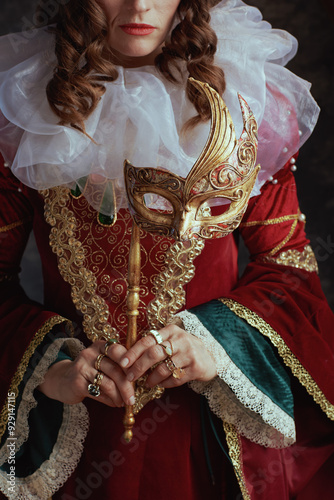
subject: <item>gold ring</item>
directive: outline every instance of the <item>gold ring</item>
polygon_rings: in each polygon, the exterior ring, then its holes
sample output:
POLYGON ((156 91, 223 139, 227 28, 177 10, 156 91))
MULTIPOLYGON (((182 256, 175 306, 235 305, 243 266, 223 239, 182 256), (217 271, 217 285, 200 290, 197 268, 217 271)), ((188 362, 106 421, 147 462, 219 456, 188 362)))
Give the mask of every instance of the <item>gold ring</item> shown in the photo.
POLYGON ((177 367, 173 361, 169 356, 165 361, 166 365, 171 372, 173 377, 176 379, 180 379, 184 377, 186 373, 184 369, 177 367))
POLYGON ((92 396, 96 397, 100 396, 101 393, 100 388, 101 382, 102 384, 103 374, 100 372, 98 372, 94 379, 94 381, 93 383, 88 385, 88 393, 92 396))
POLYGON ((107 356, 104 355, 106 354, 99 354, 96 359, 94 364, 95 368, 98 372, 100 371, 100 367, 102 359, 107 356))
POLYGON ((171 341, 167 340, 163 341, 166 343, 167 341, 169 344, 169 346, 163 345, 165 344, 160 344, 163 348, 168 356, 173 356, 174 352, 173 347, 171 341))
POLYGON ((152 329, 147 332, 146 335, 152 335, 156 341, 157 344, 162 344, 164 341, 160 333, 156 330, 152 329))
POLYGON ((109 340, 108 340, 105 345, 104 350, 105 348, 104 353, 104 355, 107 356, 108 350, 113 344, 119 343, 119 339, 117 338, 113 338, 109 340))

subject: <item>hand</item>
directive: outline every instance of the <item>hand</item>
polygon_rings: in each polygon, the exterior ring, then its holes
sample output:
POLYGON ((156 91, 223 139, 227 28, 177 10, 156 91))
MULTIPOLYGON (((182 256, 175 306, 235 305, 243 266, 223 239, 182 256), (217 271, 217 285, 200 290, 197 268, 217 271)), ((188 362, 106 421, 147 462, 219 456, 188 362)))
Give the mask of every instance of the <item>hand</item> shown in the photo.
POLYGON ((78 356, 74 361, 68 360, 60 361, 51 366, 46 375, 43 383, 39 386, 39 390, 51 399, 55 399, 67 404, 76 404, 82 401, 85 397, 89 397, 107 405, 113 407, 117 407, 134 404, 134 392, 133 385, 127 380, 126 375, 119 365, 119 362, 127 351, 125 347, 119 344, 114 344, 109 347, 107 352, 107 356, 103 358, 100 364, 100 372, 104 374, 100 387, 100 395, 97 397, 91 396, 88 392, 88 385, 94 382, 97 371, 94 365, 99 354, 104 354, 106 341, 97 341, 89 347, 80 352, 78 356))
POLYGON ((211 355, 202 343, 203 342, 174 324, 163 328, 159 332, 163 339, 163 345, 169 346, 171 344, 173 349, 173 353, 171 357, 176 367, 183 368, 185 374, 180 378, 174 378, 172 373, 164 361, 168 356, 163 346, 157 343, 154 337, 150 334, 137 341, 120 359, 120 366, 127 371, 127 380, 130 382, 135 381, 157 363, 160 363, 150 374, 147 379, 146 384, 150 387, 157 385, 167 388, 178 386, 192 380, 208 381, 214 378, 217 374, 215 364, 211 355))

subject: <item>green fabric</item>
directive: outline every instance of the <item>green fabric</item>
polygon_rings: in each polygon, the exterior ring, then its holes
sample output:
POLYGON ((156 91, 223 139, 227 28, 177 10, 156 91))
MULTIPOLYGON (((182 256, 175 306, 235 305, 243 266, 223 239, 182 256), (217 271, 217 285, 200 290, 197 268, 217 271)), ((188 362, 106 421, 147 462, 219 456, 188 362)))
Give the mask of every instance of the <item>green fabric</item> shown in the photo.
MULTIPOLYGON (((57 401, 48 398, 37 389, 34 392, 34 397, 37 402, 37 406, 30 411, 28 419, 29 431, 30 429, 28 440, 16 451, 15 462, 15 471, 17 477, 26 477, 36 471, 44 461, 48 459, 57 440, 58 433, 62 423, 63 415, 63 404, 57 401)), ((39 346, 30 360, 28 367, 19 388, 19 392, 16 400, 15 415, 18 415, 18 411, 22 398, 24 388, 47 349, 56 338, 64 338, 64 332, 54 331, 60 329, 58 324, 45 338, 39 346)), ((63 346, 58 353, 57 358, 53 364, 64 359, 72 359, 67 351, 66 345, 63 346)), ((0 467, 4 472, 9 472, 9 464, 5 463, 0 467)), ((8 437, 8 430, 3 437, 1 447, 8 437)))
POLYGON ((202 323, 222 346, 234 363, 255 386, 265 394, 289 416, 293 417, 293 398, 289 374, 279 357, 276 350, 264 336, 256 329, 252 327, 244 320, 235 315, 228 307, 217 299, 191 309, 191 313, 195 314, 202 323))

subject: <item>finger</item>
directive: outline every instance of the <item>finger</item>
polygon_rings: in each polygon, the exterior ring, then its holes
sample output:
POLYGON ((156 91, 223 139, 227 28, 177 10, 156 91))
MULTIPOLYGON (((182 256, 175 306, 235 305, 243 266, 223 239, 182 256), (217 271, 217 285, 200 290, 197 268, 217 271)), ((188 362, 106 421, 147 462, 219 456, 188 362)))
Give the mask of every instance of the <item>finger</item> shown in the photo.
POLYGON ((127 369, 131 367, 135 363, 139 357, 143 355, 145 351, 157 345, 158 345, 156 341, 152 335, 148 335, 143 337, 134 344, 125 354, 120 361, 120 366, 127 369))
POLYGON ((137 380, 141 377, 150 369, 162 361, 166 358, 166 354, 164 350, 161 345, 155 344, 144 352, 135 362, 128 370, 127 379, 132 382, 137 380))
POLYGON ((107 357, 104 357, 100 364, 100 368, 102 372, 106 375, 107 379, 107 384, 109 380, 113 381, 116 386, 121 397, 123 402, 128 405, 132 405, 135 403, 134 392, 133 384, 127 379, 121 367, 116 363, 112 361, 107 357))
POLYGON ((88 381, 86 381, 87 385, 86 387, 87 395, 93 399, 98 400, 102 402, 104 401, 109 402, 110 407, 111 405, 119 407, 124 406, 124 402, 118 389, 114 381, 110 379, 102 372, 102 378, 98 384, 94 383, 97 373, 93 368, 89 377, 88 381), (96 395, 91 394, 88 390, 89 386, 93 386, 94 384, 98 391, 96 395))
POLYGON ((102 353, 106 355, 109 359, 118 363, 119 363, 120 359, 127 353, 127 351, 126 347, 119 343, 110 344, 107 342, 103 344, 102 349, 102 353))
POLYGON ((146 383, 149 387, 153 387, 156 385, 160 385, 164 387, 167 387, 164 383, 168 382, 168 388, 169 387, 173 387, 181 385, 191 380, 192 371, 190 366, 187 366, 187 369, 183 368, 185 365, 177 356, 173 358, 169 368, 166 360, 154 369, 147 379, 146 383), (175 369, 171 369, 174 365, 175 369))

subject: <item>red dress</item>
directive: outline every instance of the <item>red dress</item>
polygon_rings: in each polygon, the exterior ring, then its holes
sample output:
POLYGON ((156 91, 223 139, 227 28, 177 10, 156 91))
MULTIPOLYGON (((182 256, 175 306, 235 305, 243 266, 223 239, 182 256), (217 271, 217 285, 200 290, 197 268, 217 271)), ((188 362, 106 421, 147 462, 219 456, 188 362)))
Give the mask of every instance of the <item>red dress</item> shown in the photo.
MULTIPOLYGON (((237 254, 237 234, 207 243, 202 253, 196 260, 196 275, 186 287, 186 309, 219 299, 239 318, 270 340, 292 377, 297 435, 296 443, 287 449, 268 448, 252 442, 237 432, 235 426, 220 421, 213 415, 213 424, 223 445, 229 452, 233 467, 219 446, 206 416, 201 415, 201 397, 186 386, 166 391, 163 397, 147 404, 137 416, 133 440, 128 446, 122 439, 124 410, 107 408, 94 400, 86 400, 90 422, 80 461, 72 475, 58 491, 66 476, 45 478, 45 483, 58 486, 35 494, 41 499, 48 493, 56 499, 116 499, 135 500, 166 499, 241 498, 281 500, 292 498, 307 500, 316 497, 329 498, 334 485, 330 471, 334 464, 334 409, 333 316, 322 293, 313 258, 304 231, 304 222, 299 212, 293 175, 289 164, 277 174, 277 185, 267 181, 260 196, 252 198, 239 230, 250 252, 251 260, 242 277, 238 277, 237 254)), ((5 435, 7 422, 11 414, 7 401, 11 394, 18 398, 37 351, 42 352, 51 335, 52 340, 72 334, 87 345, 82 323, 93 317, 97 323, 102 321, 92 296, 99 296, 108 307, 112 324, 124 335, 126 323, 125 305, 127 268, 131 219, 125 210, 113 227, 103 227, 96 221, 96 214, 83 198, 69 198, 58 210, 53 230, 45 220, 42 195, 19 184, 7 168, 2 168, 0 186, 2 214, 0 256, 1 288, 1 397, 4 402, 1 418, 1 432, 5 435), (17 282, 20 260, 31 228, 33 228, 42 261, 45 289, 44 307, 27 299, 17 282), (85 255, 84 267, 97 278, 96 290, 91 293, 89 286, 90 275, 83 275, 78 283, 80 267, 69 262, 81 253, 85 255), (57 229, 70 215, 74 217, 76 225, 72 233, 57 229), (73 306, 79 301, 89 309, 88 319, 73 306)), ((140 329, 147 328, 145 309, 152 297, 152 277, 161 270, 170 240, 142 235, 142 265, 140 329)), ((81 454, 84 435, 75 432, 66 436, 65 445, 69 464, 75 455, 81 454)), ((43 445, 47 448, 46 440, 34 445, 27 455, 43 469, 43 445)), ((15 462, 22 473, 24 458, 15 462)), ((54 439, 59 441, 60 431, 55 426, 54 439)), ((28 478, 37 473, 34 469, 25 473, 28 478)), ((31 421, 32 434, 40 432, 34 425, 31 421)), ((63 466, 66 470, 66 456, 62 454, 63 466)), ((69 413, 63 412, 63 425, 69 413)), ((86 422, 83 412, 78 420, 86 422)))

